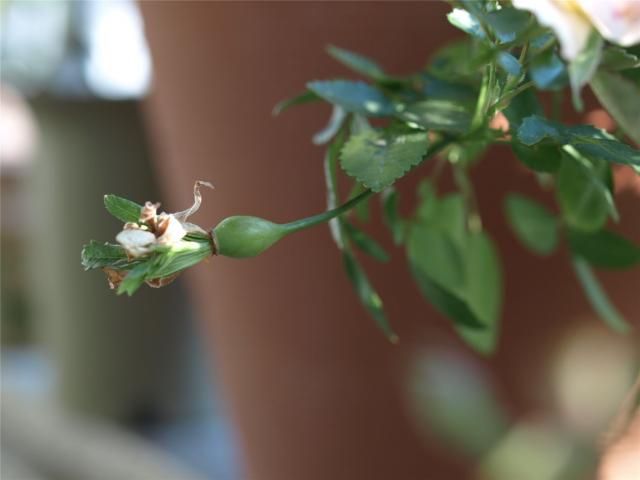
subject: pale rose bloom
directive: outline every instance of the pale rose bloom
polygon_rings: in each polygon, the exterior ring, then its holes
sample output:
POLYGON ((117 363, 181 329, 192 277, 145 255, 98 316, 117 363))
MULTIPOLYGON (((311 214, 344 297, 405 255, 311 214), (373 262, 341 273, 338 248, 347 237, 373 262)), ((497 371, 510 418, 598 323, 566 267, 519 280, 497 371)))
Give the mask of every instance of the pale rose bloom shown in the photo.
POLYGON ((567 60, 573 60, 585 47, 591 31, 595 27, 603 37, 612 42, 624 46, 630 46, 640 41, 640 0, 512 0, 513 5, 517 8, 531 11, 542 25, 550 27, 556 35, 560 43, 562 56, 567 60))
POLYGON ((130 256, 136 258, 147 254, 151 252, 153 246, 156 241, 156 236, 152 233, 145 230, 128 228, 123 230, 116 236, 116 240, 125 250, 130 256))

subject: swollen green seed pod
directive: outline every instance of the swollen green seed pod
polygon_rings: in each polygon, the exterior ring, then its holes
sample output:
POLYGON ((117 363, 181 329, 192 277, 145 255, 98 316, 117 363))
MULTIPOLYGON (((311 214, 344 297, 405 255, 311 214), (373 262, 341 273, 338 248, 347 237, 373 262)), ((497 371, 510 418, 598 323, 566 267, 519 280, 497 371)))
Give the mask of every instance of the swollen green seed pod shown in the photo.
POLYGON ((244 258, 257 256, 266 250, 288 233, 288 229, 283 226, 258 217, 246 216, 232 216, 221 221, 212 231, 216 254, 234 258, 244 258))

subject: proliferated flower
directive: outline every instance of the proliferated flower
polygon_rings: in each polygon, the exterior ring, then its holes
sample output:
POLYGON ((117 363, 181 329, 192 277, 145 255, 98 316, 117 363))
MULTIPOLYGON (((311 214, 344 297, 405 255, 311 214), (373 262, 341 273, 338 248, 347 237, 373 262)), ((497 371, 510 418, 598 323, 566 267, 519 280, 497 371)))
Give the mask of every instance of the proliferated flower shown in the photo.
POLYGON ((560 42, 562 56, 569 61, 575 59, 585 48, 590 35, 595 28, 607 41, 626 47, 640 42, 640 0, 512 0, 513 5, 517 8, 530 11, 535 15, 540 23, 552 29, 560 42))

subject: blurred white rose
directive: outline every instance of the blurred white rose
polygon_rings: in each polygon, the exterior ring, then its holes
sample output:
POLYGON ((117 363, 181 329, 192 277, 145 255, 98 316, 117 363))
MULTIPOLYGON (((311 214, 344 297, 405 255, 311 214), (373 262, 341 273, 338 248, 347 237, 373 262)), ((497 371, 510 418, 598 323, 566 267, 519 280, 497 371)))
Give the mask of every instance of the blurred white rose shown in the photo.
POLYGON ((640 42, 640 0, 513 0, 513 5, 517 8, 531 11, 537 18, 540 24, 550 27, 556 35, 560 43, 562 56, 567 60, 572 60, 584 49, 593 27, 606 39, 622 46, 629 46, 640 42))

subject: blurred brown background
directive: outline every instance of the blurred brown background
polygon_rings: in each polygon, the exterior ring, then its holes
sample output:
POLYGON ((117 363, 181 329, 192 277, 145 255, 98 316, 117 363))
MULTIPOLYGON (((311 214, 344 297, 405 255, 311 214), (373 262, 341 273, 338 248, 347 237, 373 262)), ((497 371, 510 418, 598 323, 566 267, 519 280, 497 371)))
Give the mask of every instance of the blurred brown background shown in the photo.
MULTIPOLYGON (((22 110, 34 118, 34 148, 16 170, 3 165, 3 262, 22 274, 3 274, 3 303, 20 298, 18 310, 3 314, 3 341, 11 345, 44 345, 55 401, 40 393, 30 395, 91 419, 110 420, 160 457, 205 478, 248 478, 261 480, 470 478, 533 480, 592 478, 601 436, 633 379, 639 356, 637 333, 624 337, 608 331, 589 309, 562 252, 547 259, 534 258, 519 246, 505 224, 501 204, 506 191, 520 190, 554 205, 532 177, 517 166, 507 150, 493 150, 474 172, 484 221, 501 249, 506 281, 503 327, 498 352, 490 359, 479 358, 458 341, 449 323, 424 302, 412 283, 401 252, 393 248, 376 212, 370 230, 393 252, 393 262, 383 265, 365 261, 400 339, 399 346, 390 346, 358 303, 346 279, 327 229, 320 227, 287 239, 259 258, 244 261, 216 258, 185 275, 185 283, 127 298, 114 297, 99 274, 80 271, 79 247, 91 238, 109 240, 118 228, 101 208, 102 194, 112 192, 140 201, 161 199, 168 212, 189 206, 193 181, 200 178, 215 183, 195 221, 208 228, 231 214, 251 214, 283 222, 323 210, 325 200, 321 149, 310 144, 310 136, 325 124, 328 106, 304 106, 273 119, 271 109, 278 101, 302 91, 307 80, 351 76, 323 52, 330 43, 376 58, 389 72, 401 74, 419 70, 435 50, 458 35, 443 16, 450 8, 441 2, 146 2, 139 3, 153 70, 148 98, 142 77, 123 99, 91 86, 86 58, 74 69, 71 58, 90 57, 91 31, 104 32, 87 11, 93 2, 67 4, 65 52, 37 88, 4 76, 3 83, 21 89, 22 110), (85 79, 64 94, 62 77, 85 79), (25 218, 28 225, 7 229, 4 219, 25 218), (211 395, 213 377, 221 395, 211 395), (232 429, 220 413, 228 412, 232 429)), ((602 277, 615 303, 631 322, 638 326, 637 270, 602 277)), ((24 425, 16 421, 7 437, 3 426, 3 447, 44 476, 52 467, 21 433, 24 425)), ((108 79, 125 52, 137 51, 122 30, 128 21, 102 13, 116 25, 104 41, 123 45, 123 50, 95 70, 108 79)), ((627 190, 619 195, 626 234, 640 240, 640 225, 634 215, 638 200, 627 190)), ((421 167, 399 183, 404 211, 412 207, 415 184, 430 168, 421 167)), ((140 72, 145 63, 138 58, 119 65, 122 72, 140 72)), ((20 386, 26 370, 14 368, 5 376, 20 386)), ((9 9, 29 2, 10 2, 1 15, 6 23, 9 9)), ((159 478, 142 469, 131 478, 159 478)), ((83 463, 72 447, 68 462, 83 463)), ((13 59, 3 47, 3 67, 13 59)), ((168 478, 185 478, 186 473, 168 474, 168 478)))

